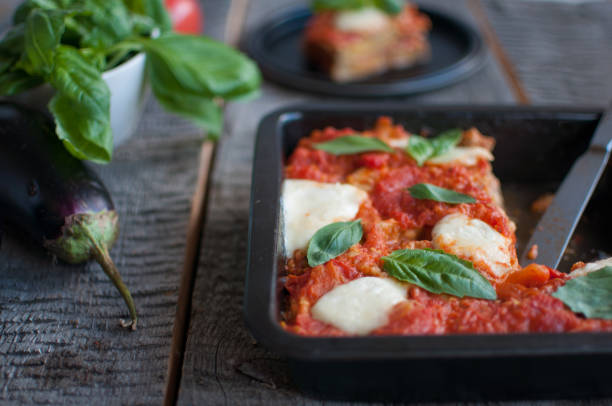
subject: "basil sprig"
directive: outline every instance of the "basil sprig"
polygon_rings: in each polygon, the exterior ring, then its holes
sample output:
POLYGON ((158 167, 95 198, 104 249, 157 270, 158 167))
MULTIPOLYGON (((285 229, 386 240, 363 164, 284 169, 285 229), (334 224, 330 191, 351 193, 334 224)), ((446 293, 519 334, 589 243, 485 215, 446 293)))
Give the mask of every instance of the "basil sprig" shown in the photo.
POLYGON ((417 163, 421 167, 427 160, 445 153, 458 144, 462 136, 462 131, 459 129, 453 129, 442 132, 438 137, 430 139, 416 135, 411 135, 408 140, 408 145, 405 150, 417 163))
POLYGON ((307 252, 307 258, 309 266, 312 267, 322 264, 340 255, 346 251, 352 246, 362 239, 363 231, 360 219, 350 222, 338 222, 327 225, 319 229, 310 240, 307 252))
POLYGON ((429 140, 423 137, 416 135, 411 135, 408 140, 408 144, 406 148, 406 152, 416 161, 418 166, 422 166, 426 160, 433 156, 434 150, 433 146, 429 140))
POLYGON ((477 200, 471 196, 448 189, 443 188, 427 183, 418 183, 407 189, 413 198, 418 199, 424 199, 433 200, 441 202, 453 204, 468 203, 475 203, 477 200))
POLYGON ((551 295, 563 301, 573 312, 581 313, 590 318, 595 318, 612 319, 612 266, 607 266, 601 269, 573 279, 569 280, 555 292, 551 295))
POLYGON ((497 298, 496 291, 487 279, 474 269, 472 263, 440 250, 424 249, 404 249, 395 251, 388 256, 382 257, 384 270, 393 277, 401 281, 411 283, 435 294, 445 293, 459 297, 466 296, 493 300, 497 298))
POLYGON ((462 137, 462 131, 459 129, 451 129, 443 132, 436 137, 432 138, 430 141, 434 149, 434 156, 438 156, 444 154, 458 144, 462 137))
POLYGON ((332 10, 330 11, 353 10, 368 7, 374 7, 379 9, 388 14, 398 14, 403 8, 405 4, 405 0, 314 0, 312 6, 315 11, 332 10))
POLYGON ((392 148, 380 139, 372 137, 366 137, 358 135, 346 135, 326 142, 314 144, 314 148, 328 152, 335 155, 344 155, 375 151, 390 152, 394 152, 393 148, 392 148))
POLYGON ((107 164, 111 159, 113 146, 110 122, 110 92, 101 74, 124 62, 138 52, 146 53, 150 83, 156 97, 167 110, 182 115, 208 131, 209 136, 214 137, 220 133, 222 121, 221 111, 214 99, 232 100, 256 94, 260 81, 260 74, 255 64, 242 54, 223 44, 201 36, 179 35, 170 32, 170 19, 161 0, 25 0, 13 14, 13 26, 0 40, 0 95, 14 95, 46 82, 56 90, 49 107, 56 123, 56 133, 70 153, 79 158, 107 164), (152 39, 152 33, 158 31, 161 35, 152 39))

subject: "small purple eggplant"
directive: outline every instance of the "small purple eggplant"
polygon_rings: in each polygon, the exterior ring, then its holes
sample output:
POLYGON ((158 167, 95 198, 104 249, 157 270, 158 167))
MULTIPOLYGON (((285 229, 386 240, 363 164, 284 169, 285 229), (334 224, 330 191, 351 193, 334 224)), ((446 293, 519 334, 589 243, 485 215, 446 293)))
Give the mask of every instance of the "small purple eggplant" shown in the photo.
POLYGON ((86 164, 69 154, 56 136, 53 123, 45 114, 6 102, 0 102, 0 219, 39 242, 56 257, 69 263, 80 263, 95 259, 119 291, 128 307, 131 321, 121 320, 121 326, 136 329, 137 315, 133 300, 109 254, 109 250, 117 239, 119 231, 118 217, 109 193, 99 178, 86 164))

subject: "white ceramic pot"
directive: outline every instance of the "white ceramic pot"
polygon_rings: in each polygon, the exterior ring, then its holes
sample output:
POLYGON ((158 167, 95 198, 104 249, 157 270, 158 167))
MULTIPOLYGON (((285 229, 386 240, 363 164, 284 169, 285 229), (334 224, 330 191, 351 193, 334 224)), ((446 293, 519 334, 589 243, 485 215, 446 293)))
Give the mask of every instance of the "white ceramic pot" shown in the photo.
MULTIPOLYGON (((146 58, 144 53, 139 53, 120 65, 102 74, 103 79, 109 87, 111 96, 110 103, 110 112, 111 126, 113 133, 114 146, 116 147, 124 142, 135 132, 142 114, 147 93, 147 85, 145 64, 146 58)), ((18 102, 39 109, 44 110, 54 93, 54 89, 46 84, 10 98, 18 102)))
POLYGON ((111 70, 104 72, 102 76, 111 91, 110 110, 111 125, 113 133, 114 145, 118 146, 130 137, 135 131, 137 127, 144 108, 144 103, 146 98, 147 88, 146 71, 145 66, 146 58, 144 53, 139 53, 127 61, 111 70))

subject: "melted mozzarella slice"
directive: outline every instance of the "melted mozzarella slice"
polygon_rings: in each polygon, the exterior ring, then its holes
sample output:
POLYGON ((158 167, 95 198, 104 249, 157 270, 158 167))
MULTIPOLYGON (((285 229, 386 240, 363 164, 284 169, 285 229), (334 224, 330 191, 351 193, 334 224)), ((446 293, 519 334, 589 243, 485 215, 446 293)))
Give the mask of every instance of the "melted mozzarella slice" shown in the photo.
POLYGON ((284 242, 287 255, 292 255, 296 249, 306 248, 309 241, 318 229, 333 222, 352 220, 356 215, 362 202, 367 199, 367 193, 353 185, 341 184, 323 183, 307 180, 286 179, 283 185, 282 199, 284 222, 284 242))
POLYGON ((409 141, 408 143, 409 137, 405 137, 401 138, 390 138, 386 140, 387 144, 392 147, 395 148, 399 148, 403 149, 407 147, 409 143, 409 141))
POLYGON ((569 274, 573 277, 585 276, 589 273, 596 271, 603 268, 607 266, 612 266, 612 257, 605 259, 585 264, 585 266, 577 269, 569 274))
POLYGON ((384 30, 389 23, 389 17, 384 12, 372 7, 367 7, 355 10, 349 10, 338 12, 336 16, 335 23, 336 28, 342 31, 365 32, 370 32, 384 30))
POLYGON ((364 335, 386 324, 388 320, 388 315, 392 308, 399 302, 406 301, 407 287, 390 278, 368 277, 362 277, 342 285, 337 286, 320 298, 311 310, 313 318, 332 325, 350 334, 364 335))
POLYGON ((463 147, 459 146, 451 149, 443 154, 430 159, 427 162, 431 164, 440 164, 457 163, 468 166, 476 165, 478 159, 482 158, 492 162, 494 159, 492 153, 488 150, 482 147, 472 146, 474 147, 463 147))
POLYGON ((471 261, 476 265, 487 268, 495 277, 502 277, 512 269, 513 257, 511 250, 512 242, 486 223, 480 220, 471 218, 463 214, 455 213, 446 216, 438 222, 432 231, 432 241, 434 248, 443 250, 467 260, 471 261))

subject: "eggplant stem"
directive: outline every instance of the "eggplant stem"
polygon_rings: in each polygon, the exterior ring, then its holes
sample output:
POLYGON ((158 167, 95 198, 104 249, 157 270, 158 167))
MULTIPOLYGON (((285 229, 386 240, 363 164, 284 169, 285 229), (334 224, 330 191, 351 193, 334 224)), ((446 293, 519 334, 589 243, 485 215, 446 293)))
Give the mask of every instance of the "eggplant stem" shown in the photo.
POLYGON ((122 319, 120 321, 120 325, 125 328, 130 328, 134 331, 136 330, 138 317, 133 299, 129 290, 122 280, 119 272, 109 254, 107 245, 97 240, 86 224, 81 223, 83 231, 92 244, 92 254, 94 258, 100 265, 105 273, 113 283, 120 293, 128 307, 131 320, 127 321, 122 319))

